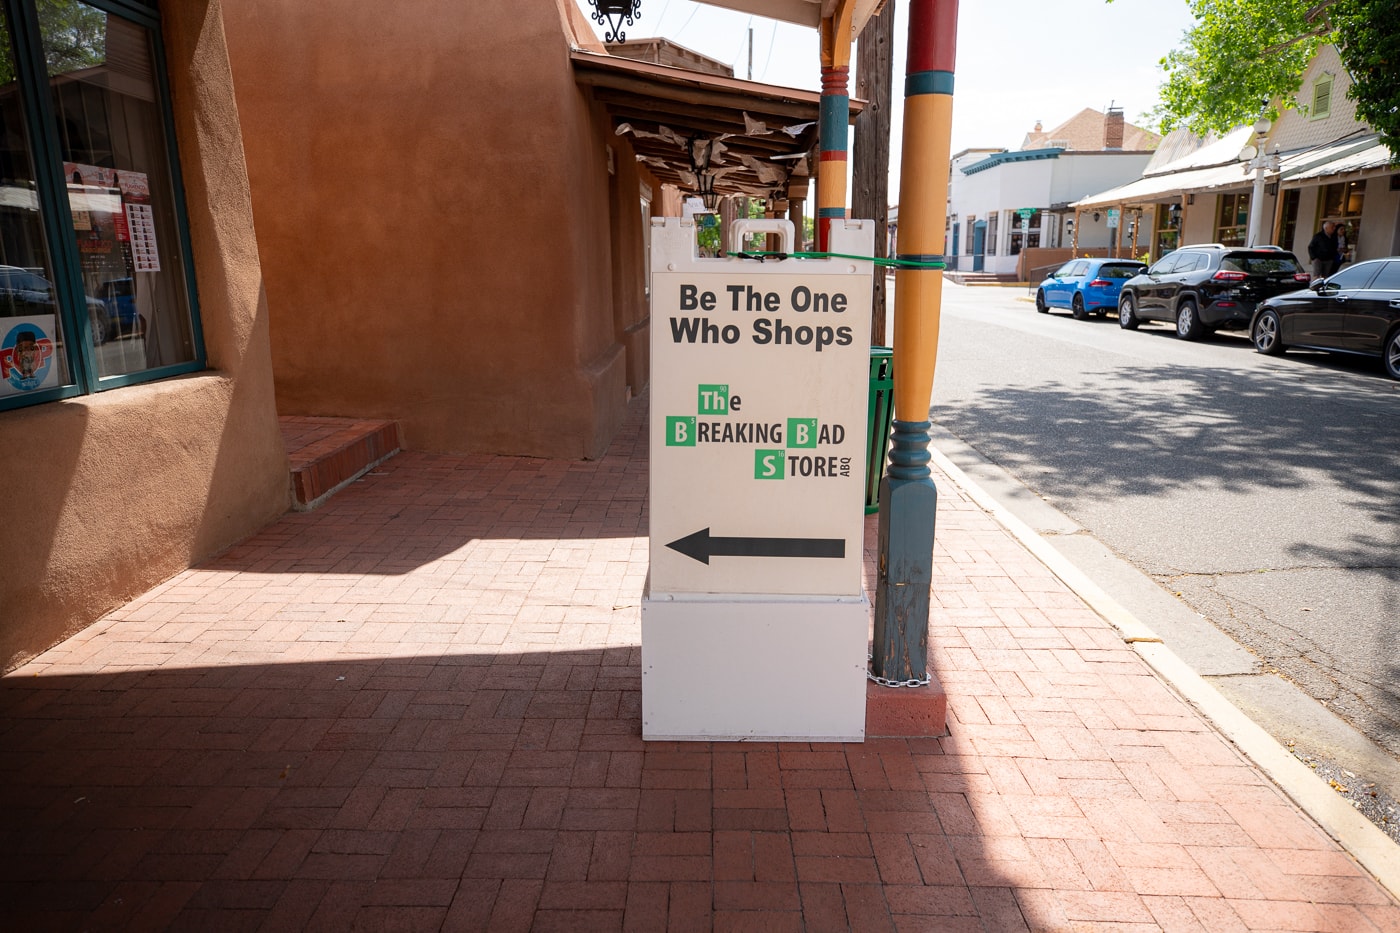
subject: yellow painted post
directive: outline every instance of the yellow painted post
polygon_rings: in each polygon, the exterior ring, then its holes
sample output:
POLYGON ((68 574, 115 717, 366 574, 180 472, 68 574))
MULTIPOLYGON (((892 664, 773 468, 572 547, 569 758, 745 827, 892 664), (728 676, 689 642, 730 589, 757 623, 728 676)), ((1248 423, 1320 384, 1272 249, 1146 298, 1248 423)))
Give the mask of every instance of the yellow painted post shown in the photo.
POLYGON ((853 30, 854 0, 842 0, 831 15, 822 19, 821 30, 822 90, 819 113, 819 156, 817 178, 816 249, 825 252, 829 245, 829 232, 833 220, 845 218, 847 199, 847 177, 849 126, 849 67, 853 30))
MULTIPOLYGON (((887 477, 881 483, 873 672, 877 677, 902 682, 927 678, 927 635, 937 494, 929 469, 929 409, 937 355, 943 274, 940 269, 911 265, 896 272, 894 363, 895 416, 887 477)), ((901 176, 898 259, 913 263, 941 263, 945 232, 958 0, 912 0, 910 5, 901 176)))

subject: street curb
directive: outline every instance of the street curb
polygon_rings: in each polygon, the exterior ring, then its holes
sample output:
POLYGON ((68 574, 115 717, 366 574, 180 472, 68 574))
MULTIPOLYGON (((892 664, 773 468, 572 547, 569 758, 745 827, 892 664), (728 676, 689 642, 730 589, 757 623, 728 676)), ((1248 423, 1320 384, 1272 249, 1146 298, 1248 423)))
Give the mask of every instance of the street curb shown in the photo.
POLYGON ((1394 897, 1400 901, 1400 847, 1311 771, 1168 648, 1154 632, 1101 589, 1031 527, 1010 512, 936 448, 929 446, 933 463, 1099 615, 1121 634, 1144 661, 1217 729, 1364 868, 1394 897))

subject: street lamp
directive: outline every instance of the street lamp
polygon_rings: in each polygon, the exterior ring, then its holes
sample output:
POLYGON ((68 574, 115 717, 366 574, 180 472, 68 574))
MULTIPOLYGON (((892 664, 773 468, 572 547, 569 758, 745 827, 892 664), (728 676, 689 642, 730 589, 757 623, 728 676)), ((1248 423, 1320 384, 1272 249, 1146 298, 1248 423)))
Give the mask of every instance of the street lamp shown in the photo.
POLYGON ((1266 173, 1277 173, 1281 166, 1281 158, 1276 144, 1272 144, 1267 152, 1261 148, 1272 125, 1268 118, 1261 118, 1252 126, 1260 146, 1248 145, 1241 150, 1239 157, 1245 164, 1246 171, 1254 171, 1253 188, 1250 201, 1248 229, 1246 245, 1252 247, 1257 245, 1261 235, 1264 214, 1262 204, 1264 198, 1266 173))
POLYGON ((621 31, 624 19, 628 26, 632 26, 640 14, 640 0, 589 0, 594 9, 590 15, 593 20, 601 25, 607 24, 608 31, 605 36, 605 42, 613 43, 625 41, 625 34, 621 31))

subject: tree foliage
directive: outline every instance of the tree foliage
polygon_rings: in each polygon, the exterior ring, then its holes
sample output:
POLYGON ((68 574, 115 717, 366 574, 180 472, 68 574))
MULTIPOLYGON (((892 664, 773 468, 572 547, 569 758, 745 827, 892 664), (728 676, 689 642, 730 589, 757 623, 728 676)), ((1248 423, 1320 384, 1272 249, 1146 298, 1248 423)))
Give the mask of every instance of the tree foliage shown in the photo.
POLYGON ((1400 15, 1396 0, 1187 0, 1197 24, 1183 35, 1183 43, 1160 62, 1168 78, 1160 90, 1160 104, 1151 116, 1158 118, 1163 133, 1182 125, 1196 132, 1222 132, 1265 116, 1276 119, 1279 109, 1306 106, 1296 99, 1306 67, 1319 46, 1334 44, 1353 82, 1347 94, 1356 102, 1358 116, 1384 135, 1392 151, 1400 156, 1400 15))
MULTIPOLYGON (((44 56, 50 74, 60 74, 101 65, 105 60, 106 14, 77 0, 38 0, 36 10, 44 47, 44 56)), ((16 79, 16 70, 12 55, 13 44, 4 18, 0 16, 0 87, 16 79)))

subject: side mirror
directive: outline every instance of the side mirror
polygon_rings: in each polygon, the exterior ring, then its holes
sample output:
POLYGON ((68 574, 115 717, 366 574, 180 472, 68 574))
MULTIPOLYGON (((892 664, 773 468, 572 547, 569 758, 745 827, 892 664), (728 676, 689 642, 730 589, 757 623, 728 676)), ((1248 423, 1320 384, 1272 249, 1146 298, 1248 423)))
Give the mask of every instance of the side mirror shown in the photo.
POLYGON ((1320 292, 1327 281, 1323 278, 1318 278, 1311 281, 1308 286, 1309 289, 1315 292, 1320 292))

